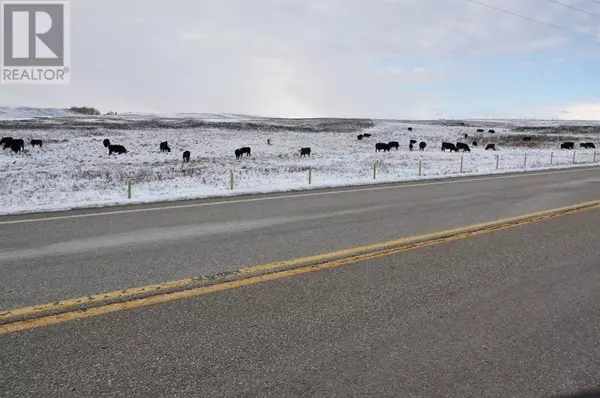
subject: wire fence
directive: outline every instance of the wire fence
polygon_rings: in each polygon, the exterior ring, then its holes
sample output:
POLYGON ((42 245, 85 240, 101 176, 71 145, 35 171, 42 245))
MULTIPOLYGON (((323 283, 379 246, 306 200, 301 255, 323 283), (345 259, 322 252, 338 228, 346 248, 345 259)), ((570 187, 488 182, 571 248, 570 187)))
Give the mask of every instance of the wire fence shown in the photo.
MULTIPOLYGON (((479 160, 474 161, 468 153, 451 158, 429 159, 419 158, 401 165, 388 162, 384 159, 374 160, 369 168, 363 164, 363 168, 344 169, 345 173, 333 173, 330 167, 319 165, 301 165, 283 168, 257 170, 240 168, 224 170, 218 175, 213 175, 212 182, 230 191, 255 185, 261 179, 264 186, 268 186, 268 178, 276 175, 278 182, 284 181, 298 187, 309 187, 313 185, 335 184, 336 176, 340 177, 340 181, 359 184, 369 181, 400 181, 407 179, 476 174, 487 174, 570 167, 596 164, 600 159, 597 152, 580 152, 558 153, 552 152, 545 154, 534 153, 514 154, 496 154, 486 162, 479 160)), ((129 196, 131 199, 131 185, 163 180, 163 174, 154 174, 152 179, 137 179, 141 175, 136 173, 135 178, 122 177, 122 181, 127 183, 129 196)), ((178 170, 182 176, 192 178, 204 176, 207 169, 200 167, 184 167, 178 170)))

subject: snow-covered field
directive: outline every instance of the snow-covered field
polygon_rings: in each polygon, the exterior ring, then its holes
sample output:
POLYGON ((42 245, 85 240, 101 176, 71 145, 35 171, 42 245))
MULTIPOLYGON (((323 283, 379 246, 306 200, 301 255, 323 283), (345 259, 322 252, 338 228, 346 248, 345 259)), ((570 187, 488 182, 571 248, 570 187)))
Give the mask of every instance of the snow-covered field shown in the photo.
POLYGON ((600 124, 541 121, 461 121, 427 121, 355 120, 324 119, 304 120, 274 119, 235 115, 150 115, 128 114, 116 116, 88 117, 56 113, 53 117, 25 120, 5 120, 0 123, 1 135, 26 139, 26 152, 14 155, 9 149, 0 152, 0 214, 55 210, 106 205, 208 197, 399 181, 499 173, 514 171, 578 166, 595 162, 594 150, 579 150, 579 142, 599 142, 600 124), (441 141, 470 143, 475 140, 480 144, 469 153, 440 152, 441 141), (103 138, 109 138, 113 144, 122 144, 129 150, 129 154, 109 156, 102 143, 103 138), (375 142, 400 141, 400 151, 375 153, 375 142), (251 146, 253 155, 236 161, 233 151, 241 146, 251 146), (410 139, 428 142, 425 152, 407 150, 410 139), (575 164, 573 164, 573 151, 559 150, 562 141, 576 141, 575 164), (173 152, 164 154, 159 152, 160 141, 168 141, 173 152), (312 157, 300 158, 300 147, 312 147, 312 157), (32 148, 28 142, 33 138, 44 140, 43 148, 32 148), (182 164, 182 153, 189 149, 193 155, 190 163, 182 164), (483 145, 494 142, 499 151, 484 151, 483 145), (358 142, 356 135, 369 132, 373 137, 358 142), (132 183, 132 199, 127 198, 127 184, 132 183), (520 141, 526 135, 534 137, 530 144, 520 141), (312 169, 312 185, 308 184, 308 168, 312 169), (230 172, 234 175, 234 189, 230 190, 230 172), (477 128, 485 128, 486 133, 476 133, 477 128), (378 175, 373 180, 373 164, 378 175), (494 127, 496 134, 486 132, 494 127), (496 171, 497 154, 500 165, 496 171), (269 137, 273 145, 266 145, 269 137), (411 125, 414 132, 406 131, 411 125))
POLYGON ((18 120, 29 119, 39 117, 48 117, 71 116, 78 116, 74 112, 65 109, 43 108, 22 107, 14 108, 4 107, 0 107, 0 120, 18 120))

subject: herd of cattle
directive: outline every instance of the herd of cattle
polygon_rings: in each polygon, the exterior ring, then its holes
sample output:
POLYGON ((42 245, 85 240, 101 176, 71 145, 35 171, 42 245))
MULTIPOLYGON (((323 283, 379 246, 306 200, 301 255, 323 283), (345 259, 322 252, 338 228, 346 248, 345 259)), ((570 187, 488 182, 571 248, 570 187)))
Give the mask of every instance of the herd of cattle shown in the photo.
MULTIPOLYGON (((451 152, 458 152, 462 150, 464 152, 470 152, 471 150, 469 145, 465 143, 459 142, 455 144, 446 142, 442 142, 441 151, 445 152, 447 149, 451 152)), ((376 143, 375 148, 376 152, 384 151, 385 152, 389 152, 392 148, 399 149, 399 143, 396 141, 392 141, 388 143, 376 143)), ((572 142, 566 142, 561 144, 561 149, 574 149, 576 143, 572 142)), ((579 147, 586 149, 595 149, 595 144, 590 142, 585 143, 581 143, 579 147)), ((496 150, 496 145, 492 143, 489 143, 485 146, 485 150, 496 150)), ((371 134, 362 134, 357 136, 357 140, 361 141, 365 138, 371 137, 371 134)), ((417 141, 412 139, 409 141, 409 150, 412 151, 417 141)), ((423 141, 419 143, 419 148, 421 151, 425 150, 427 143, 423 141)), ((521 138, 523 142, 531 142, 533 137, 526 136, 521 138)), ((472 147, 478 147, 478 141, 472 141, 472 147)), ((477 129, 477 133, 484 133, 485 129, 477 129)), ((495 130, 491 129, 487 132, 495 135, 495 130)), ((464 138, 466 139, 470 136, 464 133, 464 138)), ((408 131, 412 132, 413 128, 409 126, 408 131)))
MULTIPOLYGON (((10 148, 13 152, 17 153, 24 150, 25 144, 23 139, 15 139, 11 137, 5 137, 0 140, 0 145, 3 145, 3 149, 10 148)), ((442 142, 441 151, 460 152, 458 151, 470 152, 471 148, 468 144, 461 142, 454 143, 442 142)), ((108 138, 103 140, 104 147, 108 149, 109 155, 116 154, 124 154, 128 153, 127 149, 122 145, 111 144, 108 138)), ((376 152, 384 151, 389 153, 392 148, 399 150, 400 144, 396 141, 392 141, 387 143, 380 142, 375 144, 375 148, 376 152)), ((251 156, 251 147, 243 147, 234 150, 236 159, 240 159, 244 155, 251 156)), ((172 152, 167 141, 159 143, 160 152, 172 152)), ((571 150, 575 148, 575 142, 565 142, 561 144, 561 149, 571 150)), ((308 147, 300 149, 300 156, 311 156, 311 148, 308 147)), ((580 147, 586 149, 595 149, 595 144, 590 142, 585 143, 581 143, 580 147)), ((41 148, 43 143, 40 139, 32 139, 30 143, 32 147, 38 146, 41 148)), ((190 161, 191 152, 187 150, 183 152, 183 162, 186 163, 190 161)), ((365 133, 357 136, 357 140, 362 141, 366 138, 370 138, 371 134, 365 133)), ((417 143, 417 140, 410 139, 408 150, 412 151, 417 143)), ((427 142, 421 141, 418 146, 420 151, 424 151, 427 146, 427 142)), ((485 147, 485 150, 496 150, 496 146, 492 143, 488 143, 485 147)), ((531 137, 526 136, 521 139, 526 142, 531 141, 531 137)), ((478 147, 477 141, 472 141, 472 147, 478 147)), ((485 129, 477 129, 477 133, 483 133, 485 129)), ((494 134, 495 130, 490 129, 487 133, 494 134)), ((268 138, 267 142, 270 146, 272 141, 268 138)), ((412 132, 413 128, 409 126, 408 131, 412 132)), ((464 139, 468 138, 468 134, 464 134, 464 139)))

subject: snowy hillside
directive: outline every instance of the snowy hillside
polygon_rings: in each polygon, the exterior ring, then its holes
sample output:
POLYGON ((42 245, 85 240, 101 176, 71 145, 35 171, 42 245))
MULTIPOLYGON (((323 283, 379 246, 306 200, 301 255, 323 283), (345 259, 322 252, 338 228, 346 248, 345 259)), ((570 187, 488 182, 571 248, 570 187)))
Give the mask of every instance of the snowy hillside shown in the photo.
MULTIPOLYGON (((560 142, 567 141, 600 143, 600 127, 593 123, 521 123, 513 121, 457 121, 414 122, 341 119, 273 119, 234 115, 172 115, 166 116, 130 114, 116 116, 72 117, 58 114, 56 118, 31 120, 6 120, 0 123, 3 135, 25 139, 26 151, 15 155, 9 148, 0 152, 0 213, 66 209, 75 207, 144 202, 302 189, 465 175, 472 175, 545 168, 573 167, 573 151, 560 151, 560 142), (471 143, 475 140, 480 144, 469 153, 440 152, 442 141, 471 143), (130 153, 110 156, 102 144, 104 138, 125 146, 130 153), (400 151, 375 153, 375 142, 400 141, 400 151), (242 146, 252 147, 252 156, 236 160, 233 151, 242 146), (428 142, 425 151, 408 151, 409 139, 428 142), (172 153, 159 153, 160 141, 169 141, 172 153), (300 147, 312 147, 313 157, 300 158, 300 147), (44 140, 43 148, 32 148, 29 142, 32 138, 44 140), (183 150, 191 150, 191 163, 182 165, 183 150), (484 151, 483 145, 495 143, 499 151, 484 151), (356 135, 369 132, 373 136, 358 142, 356 135), (127 185, 132 182, 132 200, 127 199, 127 185), (234 191, 230 190, 230 172, 234 173, 234 191), (532 143, 522 142, 524 135, 532 136, 532 143), (312 171, 312 185, 308 186, 309 167, 312 171), (476 133, 477 128, 485 128, 486 133, 476 133), (373 163, 378 168, 373 181, 373 163), (497 134, 487 133, 493 127, 497 134), (496 171, 497 155, 501 156, 496 171)), ((575 158, 576 164, 591 164, 595 159, 594 150, 576 149, 575 158)))
POLYGON ((11 120, 30 119, 42 117, 53 117, 76 116, 77 114, 67 109, 47 108, 19 107, 14 108, 6 107, 0 107, 0 120, 11 120))

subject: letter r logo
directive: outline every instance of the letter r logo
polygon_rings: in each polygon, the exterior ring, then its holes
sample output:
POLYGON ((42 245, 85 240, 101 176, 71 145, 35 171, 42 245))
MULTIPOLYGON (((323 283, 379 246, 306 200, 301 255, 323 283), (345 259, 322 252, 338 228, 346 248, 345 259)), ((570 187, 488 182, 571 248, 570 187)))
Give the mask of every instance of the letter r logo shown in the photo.
POLYGON ((2 53, 4 66, 25 67, 40 67, 65 66, 65 2, 43 2, 11 1, 2 3, 2 26, 3 30, 2 53))

